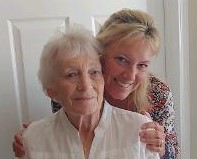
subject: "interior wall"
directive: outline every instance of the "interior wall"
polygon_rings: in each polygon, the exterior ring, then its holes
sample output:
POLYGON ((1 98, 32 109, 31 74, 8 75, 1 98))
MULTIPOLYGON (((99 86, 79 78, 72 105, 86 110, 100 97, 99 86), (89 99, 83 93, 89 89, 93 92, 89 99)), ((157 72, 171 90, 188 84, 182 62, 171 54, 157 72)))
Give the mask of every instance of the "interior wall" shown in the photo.
POLYGON ((191 159, 196 159, 197 157, 197 153, 196 149, 197 145, 197 136, 196 138, 197 130, 197 123, 196 125, 197 118, 197 114, 196 116, 197 110, 197 99, 196 95, 197 91, 197 75, 196 71, 197 65, 197 17, 196 19, 197 11, 197 1, 195 0, 190 0, 189 3, 189 26, 190 30, 189 34, 190 38, 189 37, 190 45, 190 92, 191 98, 190 96, 191 106, 191 114, 190 118, 191 124, 191 159))

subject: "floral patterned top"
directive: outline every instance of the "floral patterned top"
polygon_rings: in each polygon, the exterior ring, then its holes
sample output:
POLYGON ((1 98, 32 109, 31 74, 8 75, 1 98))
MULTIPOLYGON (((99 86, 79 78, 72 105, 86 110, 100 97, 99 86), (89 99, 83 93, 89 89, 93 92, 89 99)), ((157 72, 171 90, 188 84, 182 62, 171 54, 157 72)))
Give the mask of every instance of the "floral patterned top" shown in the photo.
MULTIPOLYGON (((149 96, 149 100, 151 107, 149 111, 150 114, 152 118, 152 120, 164 126, 164 130, 166 135, 165 142, 165 155, 160 159, 176 159, 177 155, 180 151, 180 149, 178 145, 177 135, 175 131, 175 112, 173 98, 172 93, 169 87, 163 82, 151 74, 149 78, 150 79, 149 96)), ((53 101, 51 102, 52 106, 52 111, 53 113, 59 110, 62 107, 57 103, 53 101)))
POLYGON ((166 135, 165 142, 165 155, 161 158, 164 159, 176 159, 177 155, 180 151, 180 149, 178 145, 177 135, 175 131, 175 108, 172 93, 169 87, 163 82, 151 74, 149 78, 150 79, 149 96, 149 101, 151 105, 151 108, 149 112, 153 120, 154 121, 164 126, 164 131, 166 135))

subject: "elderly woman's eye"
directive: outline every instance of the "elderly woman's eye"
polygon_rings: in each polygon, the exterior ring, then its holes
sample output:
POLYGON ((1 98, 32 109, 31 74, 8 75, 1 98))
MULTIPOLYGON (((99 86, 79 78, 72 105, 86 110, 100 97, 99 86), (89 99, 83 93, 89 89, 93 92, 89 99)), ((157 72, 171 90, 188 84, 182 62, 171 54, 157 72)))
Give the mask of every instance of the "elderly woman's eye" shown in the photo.
POLYGON ((101 70, 93 70, 91 71, 90 72, 91 76, 98 76, 102 75, 102 74, 101 70))
POLYGON ((65 77, 69 79, 70 78, 74 78, 78 76, 78 72, 70 72, 65 74, 67 75, 65 77))

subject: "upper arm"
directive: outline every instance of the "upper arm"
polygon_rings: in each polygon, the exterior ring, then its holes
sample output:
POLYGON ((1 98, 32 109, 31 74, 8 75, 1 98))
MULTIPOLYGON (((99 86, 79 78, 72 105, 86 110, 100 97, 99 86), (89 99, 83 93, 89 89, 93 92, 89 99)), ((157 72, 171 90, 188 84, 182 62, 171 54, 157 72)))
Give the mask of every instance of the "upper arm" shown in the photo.
POLYGON ((169 158, 174 158, 169 156, 173 156, 175 157, 179 153, 180 149, 178 145, 178 141, 177 136, 175 129, 175 110, 173 97, 171 91, 169 94, 168 100, 166 102, 164 109, 164 111, 166 115, 166 117, 164 121, 164 128, 166 136, 166 156, 168 153, 168 159, 169 158))
POLYGON ((151 108, 150 114, 153 120, 154 121, 158 123, 164 127, 164 131, 166 136, 166 154, 171 154, 170 156, 174 155, 173 156, 175 157, 167 157, 164 159, 168 159, 175 158, 179 151, 177 136, 177 135, 175 131, 175 107, 174 102, 173 95, 170 89, 165 83, 160 81, 160 80, 153 76, 151 76, 150 81, 151 85, 150 86, 149 95, 150 99, 150 103, 152 106, 152 110, 151 108))

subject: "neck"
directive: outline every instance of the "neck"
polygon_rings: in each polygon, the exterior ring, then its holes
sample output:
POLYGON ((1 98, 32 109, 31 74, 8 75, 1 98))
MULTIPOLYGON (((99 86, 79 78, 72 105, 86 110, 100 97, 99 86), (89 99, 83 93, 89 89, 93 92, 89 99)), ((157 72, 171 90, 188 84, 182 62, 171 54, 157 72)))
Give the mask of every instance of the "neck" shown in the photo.
POLYGON ((90 150, 94 136, 94 131, 96 127, 97 127, 101 117, 103 109, 103 107, 99 110, 91 114, 85 115, 78 115, 70 114, 66 113, 67 116, 69 121, 72 123, 79 132, 80 137, 83 147, 84 155, 86 159, 88 158, 90 151, 90 150))
POLYGON ((116 107, 127 110, 131 111, 135 111, 135 107, 136 108, 133 103, 129 98, 131 97, 129 96, 126 98, 122 100, 118 99, 115 99, 110 96, 107 92, 108 91, 105 91, 104 96, 107 102, 113 106, 116 107))
POLYGON ((65 111, 66 115, 67 115, 68 119, 74 126, 79 132, 79 133, 82 132, 87 131, 85 132, 90 132, 94 131, 94 130, 97 126, 99 122, 103 109, 103 108, 102 106, 101 110, 99 110, 91 114, 80 115, 76 114, 68 113, 65 111))

